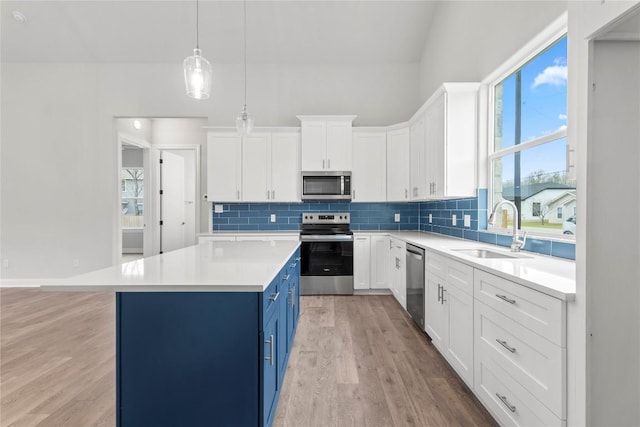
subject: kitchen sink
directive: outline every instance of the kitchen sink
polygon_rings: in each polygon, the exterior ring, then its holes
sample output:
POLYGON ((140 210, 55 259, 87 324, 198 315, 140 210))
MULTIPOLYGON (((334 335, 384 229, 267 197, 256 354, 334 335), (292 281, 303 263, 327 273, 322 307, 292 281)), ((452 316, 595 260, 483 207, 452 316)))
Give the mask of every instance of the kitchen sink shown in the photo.
POLYGON ((510 259, 527 258, 531 258, 531 257, 514 253, 510 254, 483 249, 452 249, 452 251, 459 252, 473 257, 487 259, 510 259))

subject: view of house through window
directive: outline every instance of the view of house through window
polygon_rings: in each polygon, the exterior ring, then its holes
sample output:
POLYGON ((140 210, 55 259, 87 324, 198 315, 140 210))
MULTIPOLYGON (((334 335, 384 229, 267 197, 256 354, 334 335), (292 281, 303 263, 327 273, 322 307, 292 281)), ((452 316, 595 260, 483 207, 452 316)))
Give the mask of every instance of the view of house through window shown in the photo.
MULTIPOLYGON (((492 175, 491 184, 491 195, 493 204, 504 199, 515 202, 520 215, 519 228, 537 234, 563 234, 568 237, 575 232, 576 183, 568 178, 566 168, 567 137, 567 39, 564 35, 524 65, 494 85, 494 135, 492 151, 490 158, 492 175), (573 224, 565 224, 570 218, 573 224)), ((506 209, 498 215, 497 228, 510 228, 513 223, 511 210, 506 209)))
POLYGON ((122 204, 122 228, 143 228, 143 216, 144 208, 143 199, 144 191, 144 174, 142 168, 123 168, 121 172, 122 204))

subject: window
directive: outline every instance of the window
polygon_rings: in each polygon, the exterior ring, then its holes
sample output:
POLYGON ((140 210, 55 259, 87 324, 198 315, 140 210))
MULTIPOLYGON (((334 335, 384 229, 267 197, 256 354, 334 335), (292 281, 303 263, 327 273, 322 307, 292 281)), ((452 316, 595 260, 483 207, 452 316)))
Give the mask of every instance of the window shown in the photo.
MULTIPOLYGON (((490 180, 490 196, 493 204, 505 199, 515 203, 520 214, 517 227, 539 235, 551 234, 562 235, 562 206, 570 199, 575 200, 575 182, 568 178, 566 164, 567 142, 567 39, 565 34, 549 43, 527 62, 497 79, 491 86, 493 129, 489 158, 491 175, 490 180), (555 209, 556 215, 551 214, 555 209)), ((509 209, 508 214, 497 227, 507 229, 514 223, 509 209)))
POLYGON ((127 168, 121 170, 122 196, 122 228, 142 228, 144 225, 143 219, 144 205, 144 174, 142 168, 127 168))
POLYGON ((539 217, 541 213, 541 207, 540 202, 533 202, 532 205, 532 216, 535 217, 539 217))

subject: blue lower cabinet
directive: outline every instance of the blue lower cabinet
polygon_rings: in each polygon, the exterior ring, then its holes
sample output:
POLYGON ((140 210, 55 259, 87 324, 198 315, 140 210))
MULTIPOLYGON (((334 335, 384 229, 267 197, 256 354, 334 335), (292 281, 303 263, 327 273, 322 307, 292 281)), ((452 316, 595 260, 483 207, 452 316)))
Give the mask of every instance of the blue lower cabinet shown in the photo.
POLYGON ((264 422, 263 425, 270 426, 274 418, 280 388, 279 386, 280 378, 278 362, 279 358, 279 341, 281 341, 280 324, 280 318, 279 313, 275 313, 264 325, 263 335, 263 353, 264 355, 262 364, 263 368, 262 376, 263 380, 263 418, 264 422))
POLYGON ((116 293, 116 422, 119 427, 142 426, 167 427, 183 426, 250 427, 272 425, 297 322, 299 298, 299 266, 291 267, 299 255, 298 250, 264 293, 240 292, 129 292, 116 293))

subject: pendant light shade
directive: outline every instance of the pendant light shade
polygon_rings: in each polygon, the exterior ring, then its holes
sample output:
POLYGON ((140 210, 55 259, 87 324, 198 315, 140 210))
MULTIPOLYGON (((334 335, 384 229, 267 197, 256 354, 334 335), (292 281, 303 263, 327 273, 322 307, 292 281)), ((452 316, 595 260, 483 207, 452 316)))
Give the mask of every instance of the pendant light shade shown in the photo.
POLYGON ((244 59, 244 105, 241 113, 236 116, 236 127, 239 135, 244 136, 248 135, 252 132, 254 123, 252 115, 247 112, 246 102, 247 94, 247 74, 246 45, 246 0, 244 0, 243 3, 244 20, 243 27, 244 59))
POLYGON ((199 47, 199 2, 196 0, 196 47, 193 51, 193 55, 186 58, 183 63, 186 91, 188 96, 195 99, 207 99, 210 97, 212 77, 212 67, 209 61, 205 58, 201 56, 201 51, 199 47))
POLYGON ((253 118, 251 114, 247 112, 246 105, 242 109, 241 113, 236 116, 236 127, 239 135, 244 136, 248 135, 252 132, 254 123, 253 118))
POLYGON ((187 57, 184 61, 184 75, 187 95, 192 98, 197 99, 207 99, 210 97, 212 77, 212 67, 209 61, 205 58, 201 56, 201 51, 199 48, 195 48, 192 56, 187 57))

